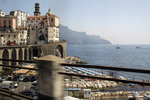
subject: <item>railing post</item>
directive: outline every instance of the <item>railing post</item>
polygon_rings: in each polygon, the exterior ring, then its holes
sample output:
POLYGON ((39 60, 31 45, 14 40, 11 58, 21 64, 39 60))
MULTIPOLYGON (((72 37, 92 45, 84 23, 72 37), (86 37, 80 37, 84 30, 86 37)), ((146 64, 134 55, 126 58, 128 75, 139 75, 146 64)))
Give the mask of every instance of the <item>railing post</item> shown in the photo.
POLYGON ((38 84, 37 82, 38 86, 39 100, 62 100, 63 84, 62 76, 58 74, 58 70, 59 71, 63 68, 59 65, 64 61, 64 59, 51 55, 47 55, 49 56, 39 57, 41 58, 36 58, 35 61, 39 70, 38 77, 38 84))

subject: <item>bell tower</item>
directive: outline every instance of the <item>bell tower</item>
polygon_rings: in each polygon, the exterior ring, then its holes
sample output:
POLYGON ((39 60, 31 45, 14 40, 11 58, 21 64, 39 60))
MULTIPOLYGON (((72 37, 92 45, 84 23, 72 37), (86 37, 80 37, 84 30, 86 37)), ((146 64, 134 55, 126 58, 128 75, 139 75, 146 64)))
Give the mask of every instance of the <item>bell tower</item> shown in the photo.
POLYGON ((35 3, 35 7, 34 16, 38 16, 42 13, 40 13, 40 8, 39 3, 35 3))

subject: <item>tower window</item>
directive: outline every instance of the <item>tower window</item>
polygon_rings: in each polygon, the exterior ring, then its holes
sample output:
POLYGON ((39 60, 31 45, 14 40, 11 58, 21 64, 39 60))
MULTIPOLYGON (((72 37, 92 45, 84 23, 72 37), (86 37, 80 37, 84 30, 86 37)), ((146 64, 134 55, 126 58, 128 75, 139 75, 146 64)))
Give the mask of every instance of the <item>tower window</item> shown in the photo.
POLYGON ((51 22, 53 22, 53 18, 51 18, 51 22))

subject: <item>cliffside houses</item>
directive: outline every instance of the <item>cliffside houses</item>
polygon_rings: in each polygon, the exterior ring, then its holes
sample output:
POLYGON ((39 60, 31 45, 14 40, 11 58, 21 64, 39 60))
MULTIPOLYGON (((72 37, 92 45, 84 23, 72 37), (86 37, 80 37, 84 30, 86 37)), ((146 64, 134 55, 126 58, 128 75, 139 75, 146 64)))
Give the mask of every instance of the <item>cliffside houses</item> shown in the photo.
POLYGON ((41 15, 40 10, 40 8, 39 3, 36 3, 35 6, 34 16, 29 16, 29 13, 26 14, 25 12, 18 10, 14 11, 10 11, 9 15, 5 15, 5 12, 1 10, 0 11, 0 45, 8 45, 8 43, 12 43, 16 45, 36 44, 41 44, 50 43, 59 42, 59 18, 50 11, 50 8, 48 11, 45 15, 41 15))
POLYGON ((29 16, 27 17, 27 21, 26 23, 29 28, 30 26, 30 34, 29 38, 30 36, 29 42, 30 40, 30 44, 32 44, 39 43, 37 44, 49 43, 58 42, 59 40, 59 18, 50 11, 50 8, 48 11, 46 14, 47 15, 40 15, 40 10, 39 3, 36 3, 35 5, 35 9, 34 16, 29 16), (33 38, 34 36, 34 40, 33 38))
POLYGON ((25 14, 24 12, 17 10, 19 11, 12 11, 11 10, 10 15, 4 15, 0 16, 0 45, 6 45, 11 42, 15 44, 22 45, 28 44, 27 43, 27 29, 25 27, 25 22, 26 18, 24 14, 25 14), (18 29, 18 27, 24 27, 21 29, 22 28, 18 29), (24 20, 23 18, 24 15, 24 20))

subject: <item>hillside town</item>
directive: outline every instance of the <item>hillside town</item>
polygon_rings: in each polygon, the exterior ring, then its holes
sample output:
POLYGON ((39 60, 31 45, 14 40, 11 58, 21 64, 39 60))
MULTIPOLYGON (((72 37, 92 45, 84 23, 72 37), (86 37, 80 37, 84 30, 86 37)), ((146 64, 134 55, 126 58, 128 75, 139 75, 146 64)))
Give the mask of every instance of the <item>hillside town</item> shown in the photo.
MULTIPOLYGON (((38 90, 41 89, 40 91, 45 97, 51 96, 51 91, 53 91, 53 95, 57 97, 62 96, 66 100, 126 100, 132 100, 136 97, 139 100, 149 100, 150 96, 150 87, 131 83, 124 83, 116 81, 110 80, 104 80, 107 79, 111 79, 115 78, 121 80, 129 80, 134 81, 134 79, 128 79, 118 74, 115 77, 115 72, 109 72, 92 68, 69 66, 66 65, 62 66, 63 63, 53 63, 57 59, 61 59, 67 64, 74 65, 72 64, 81 65, 87 64, 87 62, 76 56, 69 56, 66 52, 66 42, 60 46, 61 41, 59 37, 59 17, 52 13, 50 8, 45 15, 41 15, 40 8, 40 3, 35 3, 34 15, 30 17, 30 14, 20 10, 11 11, 7 15, 4 10, 0 10, 0 47, 5 47, 12 50, 7 50, 5 49, 0 51, 1 57, 4 61, 0 61, 3 65, 0 74, 0 88, 11 91, 15 92, 15 93, 31 97, 32 98, 42 100, 52 100, 50 99, 39 99, 39 93, 41 97, 42 97, 38 90), (50 58, 47 58, 48 62, 42 59, 45 58, 52 53, 52 59, 55 54, 54 61, 49 61, 50 58), (59 72, 64 73, 70 74, 70 76, 65 75, 61 78, 59 78, 63 76, 58 76, 59 72), (97 77, 97 78, 77 77, 81 75, 93 77, 97 77), (9 59, 14 60, 14 62, 6 61, 9 59), (39 62, 35 64, 34 60, 39 61, 39 62), (57 44, 55 45, 44 45, 46 44, 57 44), (103 79, 96 79, 100 76, 103 79), (50 87, 52 90, 48 90, 47 87, 50 87), (56 92, 55 88, 56 89, 61 91, 56 92), (34 46, 33 47, 24 47, 27 46, 34 46), (15 62, 16 59, 20 62, 15 62), (62 91, 58 88, 63 88, 62 91), (16 49, 12 47, 18 47, 16 49), (76 75, 78 76, 73 76, 72 74, 76 75), (42 89, 47 91, 41 91, 42 89), (45 96, 47 92, 48 96, 45 96), (60 65, 62 67, 59 69, 60 65), (18 68, 20 67, 25 69, 18 68), (39 47, 36 45, 40 45, 39 47), (39 63, 41 59, 41 63, 39 63), (12 65, 11 67, 8 65, 12 65), (13 66, 14 68, 10 68, 13 66), (51 82, 51 84, 47 83, 51 82), (23 48, 19 47, 22 46, 23 48), (140 90, 143 89, 143 91, 140 90)), ((22 100, 21 98, 16 100, 22 100)), ((53 99, 56 100, 61 100, 59 99, 53 99)), ((0 100, 2 97, 0 95, 0 100)), ((6 98, 2 100, 7 100, 6 98)))
POLYGON ((34 16, 30 16, 29 13, 19 10, 14 11, 10 11, 10 12, 7 16, 3 10, 0 10, 0 45, 4 46, 13 45, 19 45, 40 44, 58 42, 59 40, 59 17, 53 14, 52 13, 50 9, 48 9, 47 13, 44 15, 42 15, 41 16, 39 3, 36 3, 35 6, 34 16))
MULTIPOLYGON (((35 8, 34 15, 32 16, 25 12, 20 10, 10 11, 8 15, 4 12, 6 11, 0 10, 0 47, 3 48, 1 54, 1 58, 5 59, 22 60, 32 60, 37 57, 39 53, 38 52, 38 45, 41 45, 46 44, 47 48, 43 47, 44 49, 46 48, 45 55, 48 55, 48 53, 51 53, 57 56, 63 57, 62 50, 61 52, 59 51, 60 45, 58 45, 58 49, 54 47, 52 48, 51 49, 51 45, 56 46, 57 43, 60 43, 59 36, 59 17, 58 17, 52 13, 50 9, 48 9, 46 14, 45 15, 41 15, 40 9, 40 5, 39 3, 35 3, 35 8), (33 46, 35 45, 35 47, 33 48, 27 48, 33 46), (55 50, 49 51, 54 48, 57 50, 55 50)), ((0 71, 0 88, 3 89, 15 92, 16 93, 26 95, 31 97, 35 99, 37 99, 37 72, 32 70, 24 69, 13 68, 9 68, 5 67, 8 65, 12 65, 10 66, 16 65, 20 67, 31 68, 37 68, 35 64, 27 63, 20 63, 5 61, 1 61, 0 63, 4 64, 6 66, 1 66, 0 71)), ((39 56, 44 56, 44 54, 40 52, 41 53, 39 56)), ((4 97, 0 96, 0 99, 4 97)), ((5 97, 6 99, 7 100, 9 99, 5 97)), ((64 44, 66 44, 65 41, 64 44)), ((21 100, 23 99, 18 99, 21 100)))

